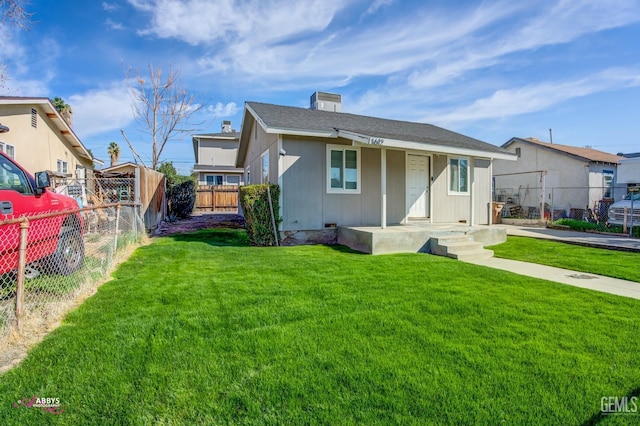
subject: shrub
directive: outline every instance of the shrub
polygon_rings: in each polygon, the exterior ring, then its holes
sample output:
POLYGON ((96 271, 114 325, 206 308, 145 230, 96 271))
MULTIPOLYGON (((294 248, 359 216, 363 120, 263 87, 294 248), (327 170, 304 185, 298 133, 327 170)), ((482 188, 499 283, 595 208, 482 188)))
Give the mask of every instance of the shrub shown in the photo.
MULTIPOLYGON (((554 222, 552 222, 556 225, 568 226, 571 230, 584 232, 587 231, 594 231, 614 233, 623 233, 623 226, 608 226, 604 224, 600 223, 593 223, 572 219, 561 219, 554 222)), ((640 237, 640 226, 638 227, 634 227, 633 232, 633 236, 637 238, 640 237)))
POLYGON ((170 187, 167 192, 168 198, 168 212, 170 218, 180 218, 182 219, 190 217, 195 205, 196 193, 195 188, 195 184, 191 179, 170 187))
POLYGON ((604 225, 573 219, 560 219, 554 222, 555 226, 556 225, 568 226, 571 230, 580 231, 598 231, 607 232, 607 227, 604 225))
POLYGON ((272 246, 278 244, 277 237, 277 229, 282 220, 278 215, 279 209, 279 197, 280 189, 278 185, 272 184, 261 184, 259 185, 248 185, 240 188, 240 202, 244 215, 246 229, 251 243, 260 246, 272 246), (269 190, 271 197, 276 229, 274 233, 268 197, 269 190))

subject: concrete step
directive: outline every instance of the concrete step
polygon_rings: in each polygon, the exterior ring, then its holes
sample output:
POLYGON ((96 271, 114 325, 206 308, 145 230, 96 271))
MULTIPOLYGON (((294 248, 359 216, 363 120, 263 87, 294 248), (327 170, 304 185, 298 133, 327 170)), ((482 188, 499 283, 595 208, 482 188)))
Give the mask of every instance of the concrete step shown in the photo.
POLYGON ((466 241, 462 242, 457 242, 453 243, 443 244, 440 246, 446 248, 448 253, 453 253, 469 251, 477 250, 483 248, 483 244, 478 242, 472 241, 466 241))
POLYGON ((493 257, 494 253, 492 250, 481 248, 481 249, 469 251, 466 251, 458 253, 450 253, 448 257, 462 261, 471 261, 488 259, 493 257))
POLYGON ((465 242, 473 242, 474 240, 473 235, 461 234, 448 234, 444 235, 437 235, 430 238, 432 244, 437 245, 446 245, 452 243, 465 242))
POLYGON ((474 260, 487 259, 493 257, 493 251, 484 249, 483 244, 475 241, 472 235, 458 234, 449 234, 430 238, 430 245, 431 253, 437 255, 444 256, 460 260, 474 260))

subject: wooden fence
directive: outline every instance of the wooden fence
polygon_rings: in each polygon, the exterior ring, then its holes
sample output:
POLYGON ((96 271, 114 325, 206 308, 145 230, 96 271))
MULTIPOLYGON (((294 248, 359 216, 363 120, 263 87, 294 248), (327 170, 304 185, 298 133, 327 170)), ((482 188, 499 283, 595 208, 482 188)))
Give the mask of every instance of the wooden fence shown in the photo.
POLYGON ((238 212, 238 193, 239 187, 236 185, 199 185, 197 189, 196 206, 196 211, 229 212, 238 212))

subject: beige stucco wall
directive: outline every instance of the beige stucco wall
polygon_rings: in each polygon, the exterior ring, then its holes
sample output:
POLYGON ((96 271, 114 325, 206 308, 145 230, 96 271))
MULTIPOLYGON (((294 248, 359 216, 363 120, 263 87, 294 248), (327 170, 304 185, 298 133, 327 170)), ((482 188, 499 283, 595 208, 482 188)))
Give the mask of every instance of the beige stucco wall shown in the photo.
POLYGON ((78 156, 75 151, 64 139, 43 111, 37 105, 32 107, 38 112, 36 129, 31 126, 31 105, 0 105, 0 122, 10 128, 9 132, 0 134, 0 141, 15 146, 15 159, 31 173, 43 170, 57 170, 57 160, 67 161, 67 171, 75 177, 76 166, 93 169, 91 161, 78 156))

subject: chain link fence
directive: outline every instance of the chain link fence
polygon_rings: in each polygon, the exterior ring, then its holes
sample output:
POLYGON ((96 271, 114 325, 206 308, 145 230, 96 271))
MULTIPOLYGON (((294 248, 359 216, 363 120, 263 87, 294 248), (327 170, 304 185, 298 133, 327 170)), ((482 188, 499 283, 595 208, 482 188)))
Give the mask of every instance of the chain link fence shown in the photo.
POLYGON ((626 193, 624 189, 616 187, 549 187, 545 188, 534 186, 520 186, 516 187, 494 187, 493 202, 505 203, 500 216, 504 217, 527 219, 537 219, 555 221, 565 218, 604 224, 608 223, 609 206, 615 201, 622 199, 626 193))
MULTIPOLYGON (((146 236, 144 225, 140 216, 139 207, 131 203, 106 203, 69 211, 19 217, 15 218, 4 216, 0 224, 0 338, 0 348, 4 348, 29 333, 59 320, 78 300, 92 293, 100 282, 106 279, 120 256, 130 252, 146 236)), ((103 200, 113 200, 105 195, 103 200)))
POLYGON ((51 178, 51 187, 55 192, 69 196, 75 199, 80 207, 85 207, 98 206, 115 203, 130 203, 136 201, 136 185, 135 178, 123 177, 94 177, 81 179, 69 178, 51 178))

